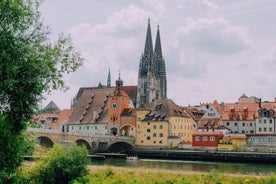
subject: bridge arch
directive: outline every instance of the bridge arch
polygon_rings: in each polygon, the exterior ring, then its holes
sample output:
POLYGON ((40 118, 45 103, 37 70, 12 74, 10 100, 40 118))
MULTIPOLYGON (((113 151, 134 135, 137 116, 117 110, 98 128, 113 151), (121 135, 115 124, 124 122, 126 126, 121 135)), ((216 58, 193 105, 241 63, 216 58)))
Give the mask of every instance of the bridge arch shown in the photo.
POLYGON ((36 138, 35 141, 36 143, 42 146, 49 148, 53 147, 54 143, 52 139, 46 136, 40 136, 36 138))
POLYGON ((108 150, 109 152, 118 153, 123 153, 127 151, 128 150, 132 149, 133 147, 132 145, 126 142, 120 141, 122 142, 116 142, 110 145, 109 144, 108 150))
POLYGON ((120 135, 124 136, 128 136, 135 137, 135 133, 136 129, 135 131, 135 126, 134 126, 130 124, 126 124, 121 127, 120 128, 120 135))
POLYGON ((88 150, 92 149, 91 148, 90 144, 88 143, 89 142, 84 139, 78 139, 75 141, 77 145, 81 146, 85 146, 87 149, 88 150))

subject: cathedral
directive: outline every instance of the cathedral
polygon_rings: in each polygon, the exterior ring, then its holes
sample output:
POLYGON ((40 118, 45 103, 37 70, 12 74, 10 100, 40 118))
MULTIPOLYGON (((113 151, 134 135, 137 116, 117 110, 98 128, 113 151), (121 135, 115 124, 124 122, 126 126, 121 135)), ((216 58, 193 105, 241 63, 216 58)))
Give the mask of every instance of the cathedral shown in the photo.
POLYGON ((160 36, 159 25, 157 28, 157 32, 156 36, 155 47, 153 51, 152 37, 151 33, 150 18, 148 21, 148 25, 147 29, 145 46, 144 51, 141 56, 140 59, 138 78, 137 94, 137 98, 136 107, 140 107, 146 104, 153 102, 158 99, 167 99, 167 85, 166 74, 165 61, 162 54, 161 41, 160 36))

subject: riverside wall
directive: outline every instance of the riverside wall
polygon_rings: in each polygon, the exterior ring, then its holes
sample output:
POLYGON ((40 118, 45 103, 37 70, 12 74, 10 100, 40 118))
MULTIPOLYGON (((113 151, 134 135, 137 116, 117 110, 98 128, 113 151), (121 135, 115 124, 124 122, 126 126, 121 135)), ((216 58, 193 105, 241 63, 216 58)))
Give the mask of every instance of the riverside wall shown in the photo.
POLYGON ((211 150, 205 151, 199 151, 177 150, 131 150, 127 152, 129 153, 128 154, 136 155, 140 158, 151 158, 162 159, 183 160, 193 160, 212 161, 231 162, 264 163, 275 163, 276 165, 276 153, 268 153, 246 152, 235 152, 215 151, 211 150))

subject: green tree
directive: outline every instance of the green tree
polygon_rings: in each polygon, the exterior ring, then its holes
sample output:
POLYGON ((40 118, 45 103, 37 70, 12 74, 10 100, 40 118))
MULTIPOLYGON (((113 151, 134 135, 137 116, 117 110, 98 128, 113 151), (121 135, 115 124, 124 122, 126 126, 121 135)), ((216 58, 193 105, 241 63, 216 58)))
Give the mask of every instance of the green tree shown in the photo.
POLYGON ((89 163, 88 152, 86 148, 78 146, 74 144, 66 148, 60 145, 56 145, 45 154, 45 157, 40 160, 31 169, 27 170, 28 174, 25 173, 24 177, 21 179, 20 183, 37 184, 45 184, 43 183, 52 184, 57 184, 55 183, 65 184, 77 178, 88 174, 87 165, 89 163))
POLYGON ((24 150, 23 134, 26 126, 26 122, 30 120, 39 102, 42 98, 42 93, 50 93, 52 89, 59 89, 66 90, 67 88, 63 81, 63 75, 73 72, 82 64, 83 60, 79 53, 74 50, 70 37, 61 34, 55 43, 51 42, 49 38, 49 31, 48 27, 44 26, 38 9, 41 3, 41 0, 0 0, 0 76, 1 80, 0 85, 0 148, 0 180, 4 180, 10 178, 22 161, 21 158, 22 150, 24 150))

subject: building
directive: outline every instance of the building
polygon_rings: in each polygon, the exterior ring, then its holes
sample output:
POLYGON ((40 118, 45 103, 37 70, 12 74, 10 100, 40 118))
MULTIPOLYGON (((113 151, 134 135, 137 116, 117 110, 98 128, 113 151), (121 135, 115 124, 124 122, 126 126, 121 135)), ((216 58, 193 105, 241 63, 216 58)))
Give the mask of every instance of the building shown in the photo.
POLYGON ((256 134, 246 134, 247 145, 246 146, 248 150, 248 151, 265 152, 276 152, 276 134, 274 133, 260 133, 256 134))
POLYGON ((127 94, 125 90, 124 92, 123 81, 119 78, 116 82, 116 87, 107 87, 103 85, 100 85, 96 88, 80 88, 78 95, 78 99, 76 105, 73 109, 72 115, 68 122, 67 132, 69 132, 94 136, 96 135, 101 136, 101 135, 126 136, 133 136, 135 131, 136 123, 135 113, 125 113, 126 109, 129 112, 136 112, 133 110, 133 104, 130 97, 127 94), (126 117, 131 118, 126 121, 126 117))
POLYGON ((138 76, 137 97, 137 102, 136 107, 139 107, 145 104, 148 104, 160 98, 167 99, 167 85, 166 72, 165 61, 162 54, 162 49, 160 36, 159 25, 157 29, 155 47, 153 51, 152 37, 151 33, 150 18, 148 21, 148 25, 147 29, 145 47, 140 60, 138 76))
POLYGON ((210 132, 197 132, 193 133, 192 137, 192 146, 195 147, 218 147, 219 142, 223 137, 223 133, 221 132, 212 132, 208 131, 210 132))
POLYGON ((207 106, 207 110, 205 113, 199 121, 198 130, 196 130, 200 132, 207 131, 218 131, 223 132, 223 134, 231 133, 230 132, 230 130, 226 127, 222 125, 222 117, 220 113, 219 113, 217 109, 219 107, 215 108, 213 105, 209 105, 207 106))
POLYGON ((257 114, 257 112, 260 107, 261 102, 256 102, 254 101, 258 98, 255 98, 251 97, 250 99, 246 100, 248 98, 244 94, 239 98, 239 102, 233 103, 227 103, 225 104, 222 116, 222 125, 230 129, 232 134, 242 134, 255 133, 256 131, 256 123, 255 119, 257 114), (252 101, 251 99, 255 99, 255 100, 252 101))
POLYGON ((221 139, 218 145, 218 150, 231 151, 244 151, 246 146, 246 136, 244 135, 233 135, 231 136, 227 136, 222 138, 224 139, 221 139))
POLYGON ((202 117, 205 113, 207 111, 200 109, 198 108, 200 107, 194 107, 190 106, 188 107, 181 107, 181 108, 183 111, 184 112, 187 114, 193 123, 193 126, 194 124, 196 131, 198 128, 199 122, 202 117))
POLYGON ((192 133, 196 131, 195 127, 193 123, 186 113, 182 111, 183 110, 170 99, 160 99, 150 104, 149 104, 147 108, 137 108, 137 122, 136 141, 136 145, 143 147, 154 148, 168 148, 177 147, 178 144, 184 142, 192 142, 192 133))
POLYGON ((258 110, 256 118, 256 133, 262 133, 260 134, 269 133, 276 133, 276 120, 275 122, 276 116, 276 98, 274 102, 265 102, 261 103, 261 107, 258 110))
POLYGON ((64 129, 66 124, 70 117, 72 113, 72 109, 66 109, 62 110, 57 110, 43 113, 35 115, 33 119, 34 122, 37 123, 38 127, 40 127, 46 129, 50 129, 54 130, 65 131, 64 129))

